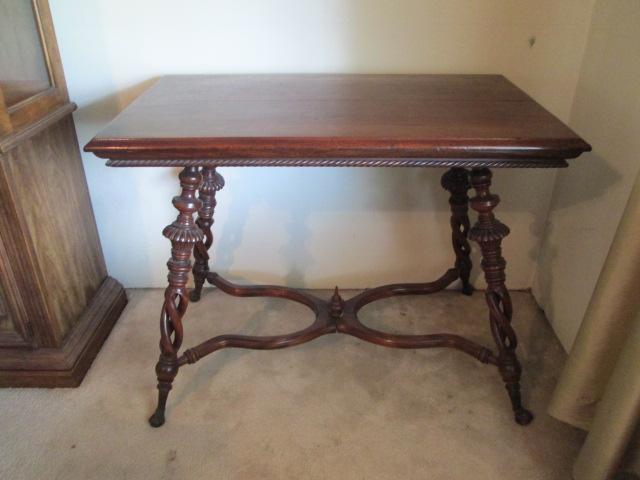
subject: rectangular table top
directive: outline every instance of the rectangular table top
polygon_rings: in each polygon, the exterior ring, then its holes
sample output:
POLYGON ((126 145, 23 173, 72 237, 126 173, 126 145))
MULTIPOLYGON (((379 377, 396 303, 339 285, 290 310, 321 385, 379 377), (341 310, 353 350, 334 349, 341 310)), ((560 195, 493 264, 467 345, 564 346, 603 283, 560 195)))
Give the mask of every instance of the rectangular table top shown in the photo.
POLYGON ((501 75, 315 75, 207 75, 163 77, 123 111, 84 147, 114 166, 232 166, 236 165, 361 166, 456 166, 545 167, 566 167, 565 159, 574 158, 591 147, 563 123, 501 75))

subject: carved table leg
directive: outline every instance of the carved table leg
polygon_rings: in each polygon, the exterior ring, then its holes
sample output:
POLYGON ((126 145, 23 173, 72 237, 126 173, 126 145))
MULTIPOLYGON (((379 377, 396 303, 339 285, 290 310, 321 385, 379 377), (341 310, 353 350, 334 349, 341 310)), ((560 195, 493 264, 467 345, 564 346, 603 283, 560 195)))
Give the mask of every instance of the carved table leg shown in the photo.
POLYGON ((188 306, 187 283, 188 277, 191 270, 190 257, 195 244, 202 241, 204 236, 203 231, 194 223, 193 214, 201 207, 201 201, 197 199, 195 193, 201 181, 201 177, 196 167, 185 167, 179 175, 182 190, 181 195, 173 198, 173 204, 179 212, 177 219, 162 232, 172 243, 171 257, 167 264, 169 269, 168 280, 169 284, 165 291, 165 297, 160 320, 160 329, 161 333, 160 346, 161 353, 156 368, 159 395, 157 409, 148 421, 154 427, 160 427, 164 422, 164 417, 166 401, 179 367, 177 354, 182 342, 183 336, 182 319, 188 306))
POLYGON ((209 256, 208 252, 212 245, 213 241, 212 226, 214 222, 213 217, 216 205, 216 192, 220 190, 224 187, 224 179, 218 172, 217 174, 215 167, 204 167, 201 172, 203 180, 199 190, 199 198, 202 204, 198 211, 198 216, 196 223, 203 232, 204 236, 204 240, 195 244, 194 249, 194 265, 193 269, 194 281, 194 288, 190 293, 190 300, 196 302, 200 299, 203 286, 209 271, 209 256))
POLYGON ((505 284, 505 271, 506 263, 501 253, 501 240, 509 234, 509 228, 497 220, 493 214, 493 210, 498 204, 500 200, 498 196, 490 193, 491 179, 492 175, 489 169, 472 169, 471 182, 477 194, 471 200, 471 207, 478 212, 478 220, 469 233, 469 238, 479 243, 483 259, 481 264, 484 272, 487 285, 486 298, 490 312, 490 323, 493 336, 498 348, 498 368, 508 391, 517 423, 521 425, 529 424, 534 416, 522 406, 520 388, 521 366, 516 356, 517 338, 511 325, 512 307, 510 296, 505 284))
POLYGON ((455 265, 459 272, 462 285, 462 293, 470 296, 473 292, 473 287, 469 284, 469 279, 472 267, 472 263, 470 257, 471 248, 467 239, 470 227, 470 223, 468 215, 469 198, 467 194, 470 187, 469 179, 469 175, 466 169, 462 168, 451 168, 442 176, 441 183, 442 187, 451 193, 449 201, 451 210, 451 217, 450 222, 452 230, 452 241, 453 247, 456 257, 456 261, 455 265))

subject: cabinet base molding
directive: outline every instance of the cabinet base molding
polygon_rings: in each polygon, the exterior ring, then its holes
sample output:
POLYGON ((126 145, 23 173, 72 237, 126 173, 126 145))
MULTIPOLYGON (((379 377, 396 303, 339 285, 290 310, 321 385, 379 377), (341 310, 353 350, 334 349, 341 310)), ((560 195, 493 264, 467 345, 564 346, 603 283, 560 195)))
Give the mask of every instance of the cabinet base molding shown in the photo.
POLYGON ((67 336, 61 348, 44 348, 32 349, 0 348, 0 387, 78 387, 128 301, 122 284, 108 276, 101 285, 83 313, 67 336))

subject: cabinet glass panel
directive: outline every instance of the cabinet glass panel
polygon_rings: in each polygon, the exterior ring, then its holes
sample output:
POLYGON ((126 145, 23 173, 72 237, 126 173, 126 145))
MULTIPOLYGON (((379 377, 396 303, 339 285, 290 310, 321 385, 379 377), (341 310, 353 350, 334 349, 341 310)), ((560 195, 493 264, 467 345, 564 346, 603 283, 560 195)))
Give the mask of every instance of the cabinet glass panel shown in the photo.
POLYGON ((45 56, 35 17, 35 13, 31 0, 0 0, 0 88, 3 93, 6 104, 9 107, 38 93, 52 87, 45 56))

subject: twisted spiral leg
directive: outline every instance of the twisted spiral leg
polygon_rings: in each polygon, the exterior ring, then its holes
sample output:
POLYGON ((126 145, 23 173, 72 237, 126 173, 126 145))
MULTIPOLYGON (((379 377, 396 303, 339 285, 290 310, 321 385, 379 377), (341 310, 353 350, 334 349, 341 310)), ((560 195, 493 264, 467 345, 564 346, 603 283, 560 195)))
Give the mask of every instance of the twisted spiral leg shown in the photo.
POLYGON ((168 395, 179 367, 177 355, 183 339, 182 319, 186 311, 189 300, 186 287, 189 274, 191 270, 190 258, 194 245, 203 240, 204 234, 194 221, 193 215, 200 207, 201 201, 196 198, 195 193, 201 181, 201 177, 196 167, 185 167, 179 176, 182 191, 180 196, 174 197, 173 204, 179 212, 176 220, 164 229, 163 234, 172 242, 171 257, 167 263, 169 271, 168 280, 160 320, 160 357, 156 367, 158 383, 158 402, 156 410, 149 420, 153 427, 160 427, 165 422, 165 409, 168 395))
POLYGON ((517 338, 511 323, 513 312, 510 296, 505 284, 506 277, 505 273, 506 261, 502 256, 501 245, 502 239, 509 234, 509 229, 494 217, 493 210, 500 201, 498 196, 490 193, 491 179, 492 175, 488 168, 472 170, 471 181, 477 195, 471 199, 471 207, 478 212, 478 221, 469 232, 469 237, 480 245, 483 259, 481 265, 484 272, 487 285, 485 294, 490 313, 490 322, 492 334, 498 349, 498 368, 509 395, 514 413, 516 422, 521 425, 528 425, 533 419, 533 415, 522 406, 520 383, 522 369, 516 354, 517 338))
POLYGON ((190 300, 196 302, 200 299, 203 286, 209 271, 209 250, 213 243, 213 236, 212 229, 214 212, 217 204, 216 197, 216 192, 222 189, 225 183, 223 177, 217 172, 215 167, 204 167, 201 172, 203 179, 202 183, 199 189, 199 198, 202 203, 198 211, 198 216, 196 223, 202 231, 204 235, 204 239, 194 245, 194 264, 193 268, 194 282, 194 288, 190 293, 190 300))
POLYGON ((451 210, 451 217, 450 222, 452 230, 452 243, 456 258, 455 266, 458 270, 462 284, 462 293, 470 296, 473 292, 473 288, 469 281, 472 265, 470 257, 471 248, 467 239, 470 226, 468 214, 469 198, 467 193, 470 187, 468 171, 463 168, 451 168, 442 176, 441 184, 444 189, 450 192, 450 197, 449 202, 451 210))

